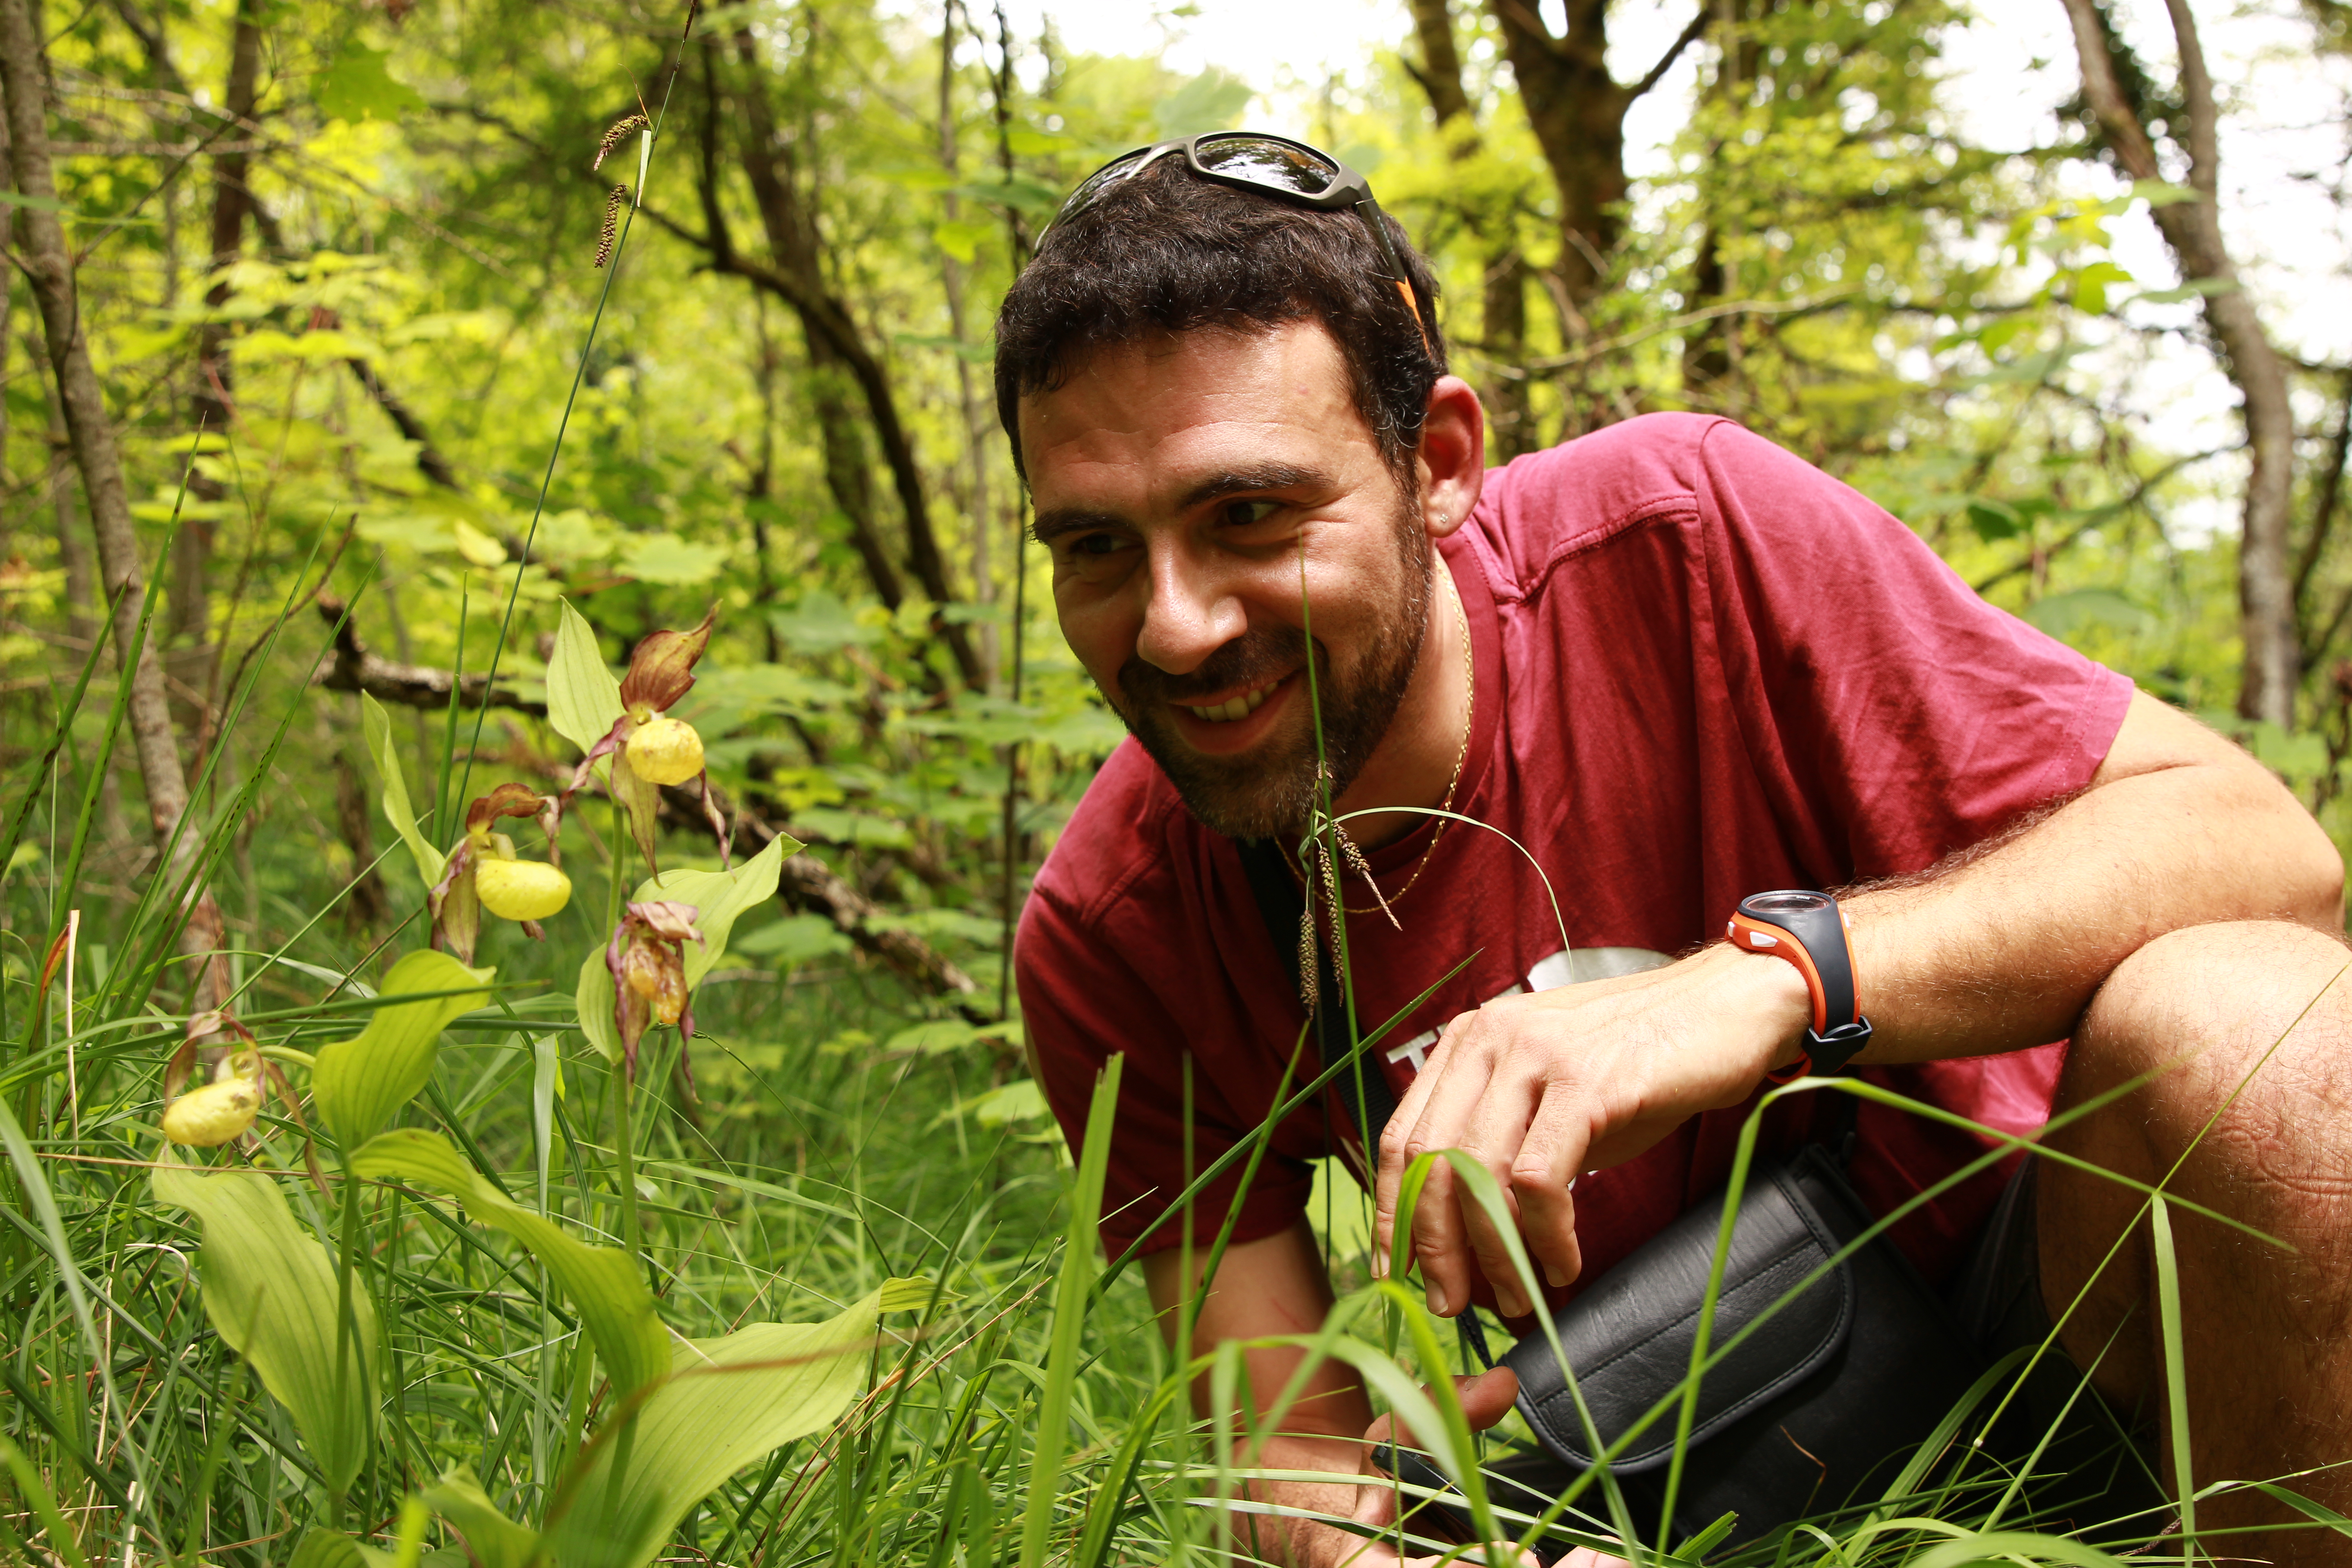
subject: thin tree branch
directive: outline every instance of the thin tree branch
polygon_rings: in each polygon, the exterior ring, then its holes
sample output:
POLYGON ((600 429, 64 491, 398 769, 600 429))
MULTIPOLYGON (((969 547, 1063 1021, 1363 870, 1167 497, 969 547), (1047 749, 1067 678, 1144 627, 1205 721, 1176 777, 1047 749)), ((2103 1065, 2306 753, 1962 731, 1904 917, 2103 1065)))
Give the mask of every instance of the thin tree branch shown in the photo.
POLYGON ((1629 99, 1638 99, 1654 89, 1690 45, 1704 36, 1709 27, 1712 13, 1707 6, 1702 5, 1677 38, 1642 79, 1629 89, 1629 99))

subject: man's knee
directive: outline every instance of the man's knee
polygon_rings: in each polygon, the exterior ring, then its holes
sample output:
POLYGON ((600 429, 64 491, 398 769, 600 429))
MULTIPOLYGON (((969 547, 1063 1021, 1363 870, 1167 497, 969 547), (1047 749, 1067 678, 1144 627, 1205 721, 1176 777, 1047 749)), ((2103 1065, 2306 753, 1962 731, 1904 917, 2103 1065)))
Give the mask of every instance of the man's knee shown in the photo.
POLYGON ((2075 1034, 2060 1100, 2074 1103, 2153 1072, 2150 1132, 2163 1139, 2166 1106, 2199 1125, 2221 1108, 2322 1106, 2352 1090, 2352 957, 2341 941, 2302 924, 2263 921, 2213 924, 2174 931, 2149 942, 2115 970, 2094 998, 2075 1034))

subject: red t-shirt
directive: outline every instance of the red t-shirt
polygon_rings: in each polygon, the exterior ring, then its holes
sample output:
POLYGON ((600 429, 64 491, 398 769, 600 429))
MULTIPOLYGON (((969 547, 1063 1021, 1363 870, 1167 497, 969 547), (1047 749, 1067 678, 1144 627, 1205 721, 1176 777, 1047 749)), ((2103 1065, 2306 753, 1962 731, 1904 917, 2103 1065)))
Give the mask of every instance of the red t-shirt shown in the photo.
MULTIPOLYGON (((2090 782, 2132 697, 2130 683, 1981 600, 1902 523, 1851 489, 1728 421, 1662 414, 1626 422, 1491 472, 1474 514, 1441 548, 1469 616, 1475 662, 1473 733, 1456 809, 1517 837, 1542 863, 1567 925, 1568 953, 1542 881, 1502 837, 1457 825, 1445 832, 1419 882, 1394 905, 1402 933, 1376 913, 1348 921, 1359 1016, 1367 1028, 1395 1013, 1468 952, 1471 964, 1388 1037, 1388 1077, 1400 1095, 1444 1022, 1507 991, 1620 973, 1719 938, 1738 899, 1767 888, 1826 888, 1920 869, 2090 782)), ((1127 1055, 1100 1229, 1107 1247, 1121 1251, 1157 1222, 1184 1185, 1183 1054, 1192 1054, 1193 1170, 1250 1136, 1269 1108, 1305 1016, 1230 841, 1201 826, 1131 738, 1105 763, 1037 877, 1015 947, 1026 1028, 1050 1101, 1075 1144, 1098 1067, 1115 1051, 1127 1055)), ((1642 1157, 1579 1182, 1575 1221, 1589 1281, 1725 1179, 1746 1107, 1698 1116, 1642 1157)), ((1867 1071, 1871 1079, 2006 1131, 2046 1121, 2063 1045, 1992 1057, 1867 1071)), ((1849 1175, 1882 1213, 1984 1152, 1978 1137, 1865 1103, 1849 1175)), ((1304 1213, 1316 1157, 1358 1153, 1338 1100, 1297 1110, 1278 1128, 1241 1212, 1236 1240, 1277 1233, 1304 1213)), ((1895 1237, 1931 1279, 1949 1274, 1999 1191, 1999 1171, 1958 1188, 1899 1226, 1895 1237)), ((1392 895, 1428 846, 1427 826, 1370 858, 1392 895)), ((1776 1107, 1766 1148, 1801 1142, 1815 1110, 1807 1095, 1776 1107)), ((1195 1235, 1213 1238, 1235 1187, 1232 1173, 1194 1206, 1195 1235)), ((1152 1250, 1179 1240, 1173 1219, 1150 1231, 1152 1250)), ((1356 877, 1348 901, 1370 902, 1356 877)))

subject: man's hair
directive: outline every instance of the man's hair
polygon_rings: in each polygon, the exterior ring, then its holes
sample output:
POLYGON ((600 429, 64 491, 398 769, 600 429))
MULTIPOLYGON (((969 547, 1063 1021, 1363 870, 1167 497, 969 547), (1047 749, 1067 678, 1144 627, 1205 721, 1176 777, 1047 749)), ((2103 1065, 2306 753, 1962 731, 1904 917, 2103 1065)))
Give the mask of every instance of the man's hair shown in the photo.
MULTIPOLYGON (((1156 336, 1213 328, 1266 328, 1311 319, 1331 333, 1347 368, 1355 404, 1407 495, 1430 391, 1446 368, 1444 341, 1433 319, 1417 328, 1362 218, 1350 209, 1323 211, 1196 177, 1179 156, 1164 155, 1054 228, 1003 300, 996 323, 995 380, 999 409, 1016 468, 1026 479, 1017 425, 1019 398, 1058 387, 1093 353, 1156 336)), ((1428 266, 1395 221, 1383 219, 1433 317, 1437 286, 1428 266)))

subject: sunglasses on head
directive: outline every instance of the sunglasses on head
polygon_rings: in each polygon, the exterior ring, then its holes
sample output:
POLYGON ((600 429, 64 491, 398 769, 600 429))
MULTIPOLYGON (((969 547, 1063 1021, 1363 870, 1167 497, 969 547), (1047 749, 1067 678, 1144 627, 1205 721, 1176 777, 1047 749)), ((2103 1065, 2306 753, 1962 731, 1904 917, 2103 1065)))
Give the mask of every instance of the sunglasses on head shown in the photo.
POLYGON ((1055 226, 1086 210, 1110 190, 1161 157, 1181 152, 1190 171, 1205 180, 1295 203, 1320 212, 1352 207, 1368 226, 1383 258, 1387 277, 1401 295, 1428 346, 1422 300, 1363 174, 1308 144, 1265 133, 1219 131, 1129 151, 1102 166, 1079 184, 1056 214, 1055 226))

